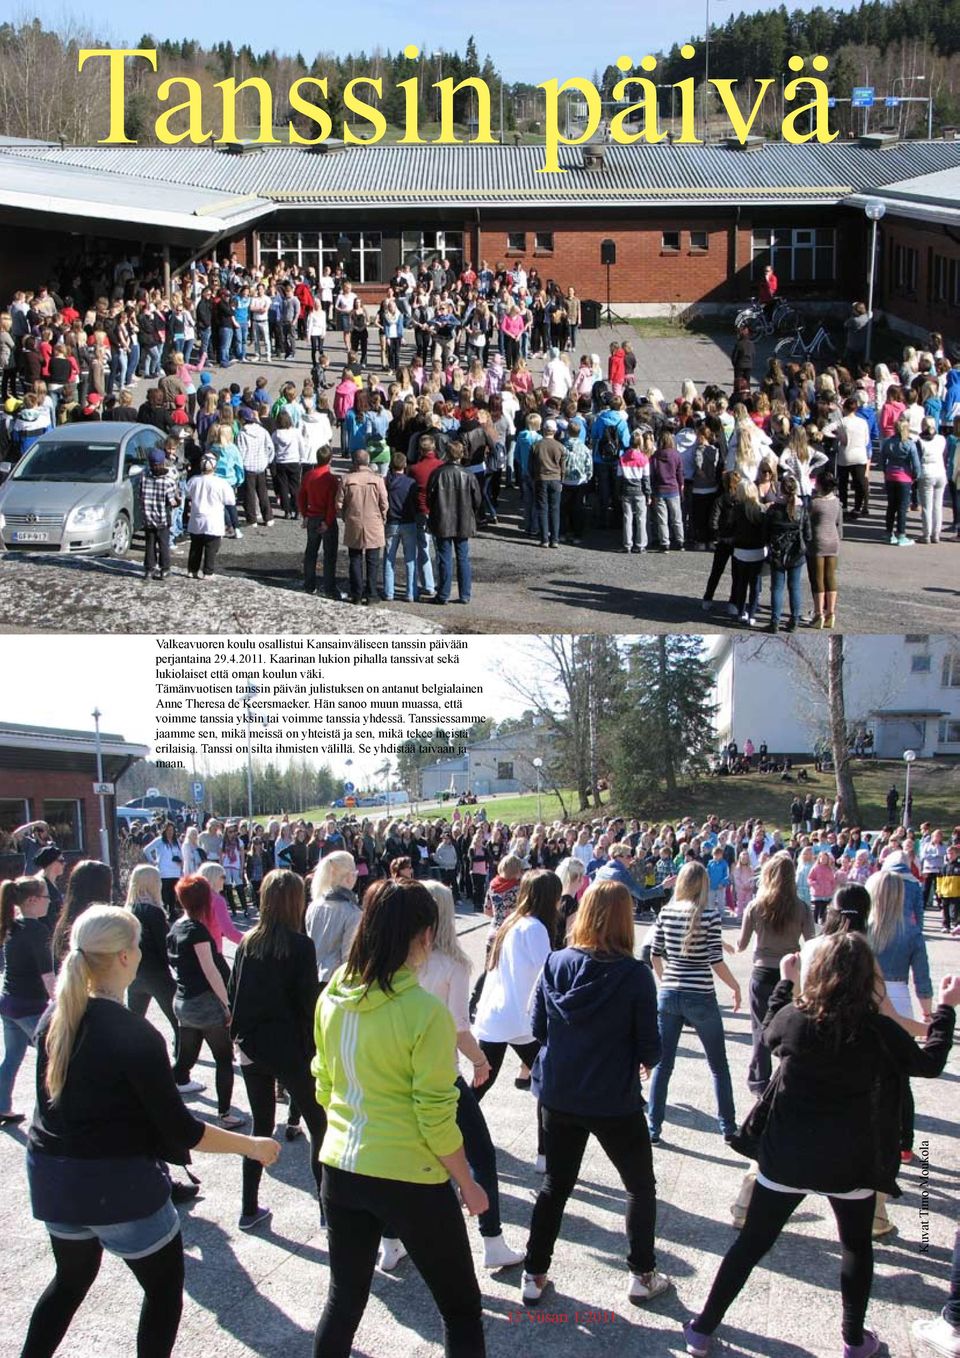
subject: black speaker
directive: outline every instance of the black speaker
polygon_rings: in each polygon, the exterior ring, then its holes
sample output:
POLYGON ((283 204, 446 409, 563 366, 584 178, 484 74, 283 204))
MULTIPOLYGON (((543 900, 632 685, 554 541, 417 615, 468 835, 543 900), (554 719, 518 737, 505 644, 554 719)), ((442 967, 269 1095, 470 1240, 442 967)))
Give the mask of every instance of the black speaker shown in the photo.
POLYGON ((600 245, 600 261, 602 265, 616 265, 616 242, 611 239, 603 239, 600 245))

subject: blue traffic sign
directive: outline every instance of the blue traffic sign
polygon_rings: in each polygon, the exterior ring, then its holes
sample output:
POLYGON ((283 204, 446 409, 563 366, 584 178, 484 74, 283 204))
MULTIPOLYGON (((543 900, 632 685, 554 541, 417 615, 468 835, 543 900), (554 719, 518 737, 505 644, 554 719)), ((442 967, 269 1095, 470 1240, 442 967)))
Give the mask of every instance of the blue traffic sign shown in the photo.
POLYGON ((893 97, 889 96, 885 98, 885 107, 892 108, 898 107, 901 101, 899 97, 893 97))
POLYGON ((192 795, 193 801, 197 806, 202 806, 204 802, 204 798, 205 790, 203 782, 195 780, 192 784, 192 795))
POLYGON ((343 790, 346 795, 352 795, 355 791, 355 786, 352 782, 346 781, 343 785, 343 790))
POLYGON ((829 108, 835 108, 838 100, 834 97, 828 97, 827 103, 829 108))
POLYGON ((855 107, 872 107, 874 103, 875 87, 854 87, 852 91, 851 100, 851 104, 855 107))

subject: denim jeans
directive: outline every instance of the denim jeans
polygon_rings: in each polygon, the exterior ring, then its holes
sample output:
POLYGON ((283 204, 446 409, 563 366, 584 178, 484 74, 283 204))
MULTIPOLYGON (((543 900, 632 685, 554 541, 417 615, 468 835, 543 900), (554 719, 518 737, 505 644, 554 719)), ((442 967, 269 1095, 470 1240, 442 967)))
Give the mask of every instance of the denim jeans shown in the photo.
POLYGON ((469 540, 465 538, 437 538, 437 562, 438 568, 437 597, 445 601, 449 599, 453 581, 453 562, 455 554, 459 597, 462 602, 469 602, 472 589, 472 576, 469 547, 469 540))
POLYGON ((362 597, 376 599, 378 595, 378 579, 380 572, 380 548, 348 548, 349 570, 349 587, 351 600, 357 601, 362 597))
POLYGON ((911 483, 891 480, 886 480, 885 487, 887 500, 885 521, 887 534, 895 533, 902 538, 906 533, 907 512, 909 508, 912 488, 911 483))
POLYGON ((752 1050, 747 1079, 748 1086, 755 1095, 761 1095, 769 1083, 772 1072, 772 1054, 762 1041, 762 1029, 770 997, 779 980, 779 969, 754 966, 749 983, 749 998, 752 1034, 752 1050))
POLYGON ((161 364, 162 346, 158 343, 147 347, 146 352, 144 370, 144 376, 148 379, 160 376, 161 364))
POLYGON ((640 484, 623 485, 621 502, 623 518, 623 546, 628 550, 635 546, 645 550, 648 544, 647 527, 647 503, 640 484))
POLYGON ((205 327, 200 329, 196 337, 195 342, 197 347, 195 358, 197 359, 205 354, 210 358, 211 352, 212 327, 205 327))
POLYGON ((385 530, 386 536, 386 548, 384 560, 384 599, 393 600, 395 596, 395 585, 396 563, 399 548, 402 543, 406 582, 406 601, 413 602, 417 598, 416 579, 417 529, 416 523, 387 522, 385 530))
POLYGON ((431 548, 433 540, 428 528, 427 516, 418 514, 416 523, 417 535, 416 551, 417 557, 417 576, 418 594, 424 592, 431 593, 435 592, 435 584, 433 566, 431 558, 431 548))
POLYGON ((597 493, 596 518, 597 526, 606 528, 608 518, 615 506, 616 496, 617 465, 608 463, 594 462, 594 469, 597 493))
POLYGON ((271 348, 269 322, 265 319, 254 319, 253 336, 256 352, 256 357, 259 361, 262 356, 267 362, 271 361, 271 348))
POLYGON ((233 344, 234 330, 232 326, 219 326, 218 331, 218 360, 221 367, 229 366, 231 359, 231 352, 233 344))
POLYGON ((536 495, 536 485, 528 473, 521 473, 521 481, 520 485, 522 497, 523 511, 523 521, 524 532, 531 535, 537 532, 538 526, 538 517, 536 495))
POLYGON ((801 583, 806 559, 802 560, 784 571, 771 563, 770 571, 771 579, 771 621, 779 623, 781 616, 785 585, 788 594, 791 619, 799 619, 801 611, 801 583))
POLYGON ((540 480, 536 487, 540 542, 554 544, 559 541, 560 523, 560 507, 562 486, 560 480, 540 480))
POLYGON ((455 1081, 460 1094, 456 1118, 458 1127, 463 1137, 464 1152, 476 1182, 484 1188, 488 1198, 488 1210, 478 1217, 481 1237, 496 1237, 502 1232, 496 1159, 496 1152, 475 1092, 459 1075, 455 1081))
POLYGON ((661 1060, 653 1072, 648 1112, 648 1122, 652 1135, 659 1135, 665 1112, 669 1083, 684 1022, 693 1027, 704 1049, 713 1079, 720 1129, 726 1135, 737 1130, 731 1078, 725 1052, 723 1024, 719 1005, 714 995, 686 990, 661 990, 658 1005, 658 1019, 662 1048, 661 1060))
POLYGON ((662 550, 669 546, 682 547, 684 543, 683 512, 681 496, 677 494, 659 494, 654 496, 654 507, 657 526, 658 545, 662 550))
POLYGON ((4 1043, 4 1055, 0 1070, 0 1113, 12 1112, 12 1098, 15 1081, 28 1047, 32 1039, 41 1014, 19 1018, 11 1018, 4 1015, 2 1020, 4 1043))

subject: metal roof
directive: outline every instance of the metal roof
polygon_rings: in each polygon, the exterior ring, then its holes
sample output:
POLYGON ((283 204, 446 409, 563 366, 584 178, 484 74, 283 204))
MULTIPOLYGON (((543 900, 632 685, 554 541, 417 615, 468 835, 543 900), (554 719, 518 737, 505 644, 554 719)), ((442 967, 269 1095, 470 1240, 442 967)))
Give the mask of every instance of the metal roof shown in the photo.
POLYGON ((888 213, 894 216, 955 226, 960 225, 960 165, 934 173, 921 174, 885 185, 881 191, 871 194, 856 194, 851 201, 852 206, 863 207, 870 196, 883 202, 888 213))
POLYGON ((0 203, 3 207, 115 221, 136 222, 188 231, 206 238, 217 235, 273 209, 272 202, 248 194, 226 193, 187 183, 164 183, 161 189, 153 178, 132 172, 120 172, 103 163, 83 168, 65 161, 52 160, 34 148, 22 151, 0 147, 0 203))
MULTIPOLYGON (((906 142, 878 149, 847 143, 793 145, 773 142, 751 151, 718 146, 606 145, 604 169, 584 169, 579 148, 562 149, 563 174, 542 174, 543 146, 360 146, 318 153, 287 145, 234 156, 208 147, 130 147, 4 148, 0 160, 48 170, 54 177, 71 168, 102 176, 102 186, 135 179, 139 196, 147 185, 158 211, 170 203, 170 191, 192 189, 225 196, 218 206, 223 215, 230 200, 245 199, 254 211, 263 205, 394 206, 527 207, 560 204, 567 206, 641 206, 660 203, 713 204, 738 203, 827 203, 913 177, 960 169, 960 142, 906 142)), ((215 201, 202 195, 186 200, 197 211, 217 212, 215 201)), ((0 180, 0 192, 17 182, 5 172, 0 180)), ((250 219, 238 202, 236 217, 250 219)))

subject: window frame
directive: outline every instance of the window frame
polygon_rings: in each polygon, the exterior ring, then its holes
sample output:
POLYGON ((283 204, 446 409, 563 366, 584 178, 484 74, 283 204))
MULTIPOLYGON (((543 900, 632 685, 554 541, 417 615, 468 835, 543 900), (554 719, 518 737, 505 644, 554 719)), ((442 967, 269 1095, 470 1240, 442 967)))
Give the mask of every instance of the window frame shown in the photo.
POLYGON ((682 238, 682 232, 679 230, 662 230, 661 235, 661 243, 660 250, 662 255, 676 255, 680 253, 682 238), (667 238, 675 238, 676 243, 674 244, 667 238))
POLYGON ((709 244, 710 234, 708 230, 690 230, 689 235, 689 248, 692 253, 701 254, 705 254, 709 252, 709 244), (702 244, 697 243, 694 239, 695 236, 702 236, 703 240, 702 244))
POLYGON ((784 227, 772 226, 753 226, 751 234, 751 271, 754 281, 759 281, 766 263, 772 264, 779 281, 789 286, 831 283, 836 277, 837 253, 837 230, 834 226, 784 227), (798 261, 809 264, 809 273, 798 273, 798 261))
POLYGON ((527 233, 525 229, 522 231, 506 231, 506 253, 509 255, 523 255, 527 253, 527 233), (519 240, 520 244, 513 243, 519 240))
POLYGON ((552 255, 554 252, 554 232, 552 231, 535 231, 534 236, 534 251, 535 255, 552 255), (542 243, 544 239, 548 240, 548 244, 542 243))
POLYGON ((915 674, 928 673, 932 672, 932 660, 930 654, 915 654, 911 656, 911 673, 915 674))
POLYGON ((48 811, 48 807, 61 806, 73 806, 75 815, 75 843, 68 843, 65 836, 54 834, 54 839, 58 846, 66 852, 77 852, 82 853, 86 850, 85 819, 85 804, 82 798, 58 797, 43 800, 43 819, 47 821, 53 830, 57 817, 48 811))

